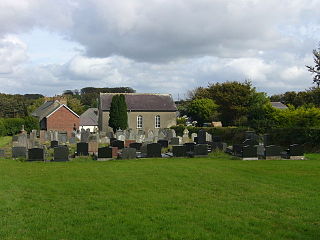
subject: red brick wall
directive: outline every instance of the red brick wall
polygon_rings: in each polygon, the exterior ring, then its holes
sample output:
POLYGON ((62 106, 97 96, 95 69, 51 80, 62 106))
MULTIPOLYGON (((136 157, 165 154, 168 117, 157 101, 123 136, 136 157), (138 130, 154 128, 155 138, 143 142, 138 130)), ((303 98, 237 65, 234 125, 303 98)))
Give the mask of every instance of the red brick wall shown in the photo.
POLYGON ((74 124, 75 124, 77 129, 79 128, 80 120, 78 117, 71 112, 65 107, 63 106, 47 118, 47 128, 48 132, 50 130, 67 131, 69 136, 73 130, 74 124))

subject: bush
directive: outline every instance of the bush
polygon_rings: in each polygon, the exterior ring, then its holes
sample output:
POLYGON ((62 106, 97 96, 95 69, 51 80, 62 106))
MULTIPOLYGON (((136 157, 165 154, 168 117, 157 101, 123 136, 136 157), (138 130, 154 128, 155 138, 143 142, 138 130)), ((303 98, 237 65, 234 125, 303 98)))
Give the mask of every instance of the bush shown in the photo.
POLYGON ((37 119, 33 117, 28 117, 24 118, 0 118, 0 136, 5 136, 9 135, 11 136, 19 133, 23 125, 25 126, 25 130, 29 132, 34 129, 39 129, 39 123, 37 119))
POLYGON ((239 143, 243 141, 245 136, 245 131, 249 130, 251 130, 245 127, 217 127, 219 128, 211 127, 196 127, 190 126, 186 127, 182 125, 177 126, 170 127, 176 131, 177 136, 182 136, 183 134, 184 129, 187 128, 190 136, 193 133, 198 133, 199 130, 202 129, 206 130, 208 133, 214 136, 219 136, 223 139, 221 140, 228 143, 228 144, 239 143))

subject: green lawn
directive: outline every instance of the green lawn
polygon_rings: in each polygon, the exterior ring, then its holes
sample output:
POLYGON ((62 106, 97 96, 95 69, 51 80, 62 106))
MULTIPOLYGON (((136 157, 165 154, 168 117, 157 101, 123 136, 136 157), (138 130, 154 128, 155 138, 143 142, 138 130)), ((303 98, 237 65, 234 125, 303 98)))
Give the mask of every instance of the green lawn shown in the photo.
POLYGON ((226 156, 218 156, 211 158, 122 160, 106 162, 80 161, 63 163, 21 162, 8 159, 0 161, 0 239, 73 239, 104 239, 108 240, 113 239, 230 239, 320 239, 320 155, 309 155, 312 160, 302 161, 235 161, 226 156))

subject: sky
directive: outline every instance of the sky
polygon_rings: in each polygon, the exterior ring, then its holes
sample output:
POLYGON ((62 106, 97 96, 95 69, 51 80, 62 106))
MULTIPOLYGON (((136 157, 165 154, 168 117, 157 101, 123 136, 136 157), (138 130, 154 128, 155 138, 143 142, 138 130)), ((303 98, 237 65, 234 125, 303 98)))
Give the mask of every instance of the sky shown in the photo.
POLYGON ((49 96, 59 94, 68 89, 80 89, 84 87, 131 87, 140 93, 170 93, 177 99, 185 99, 189 91, 200 86, 204 87, 217 82, 250 80, 255 88, 270 95, 291 91, 301 91, 312 87, 312 76, 304 65, 313 65, 312 50, 319 47, 320 37, 320 16, 318 12, 320 0, 309 0, 308 4, 301 0, 122 0, 0 0, 0 93, 38 93, 49 96))

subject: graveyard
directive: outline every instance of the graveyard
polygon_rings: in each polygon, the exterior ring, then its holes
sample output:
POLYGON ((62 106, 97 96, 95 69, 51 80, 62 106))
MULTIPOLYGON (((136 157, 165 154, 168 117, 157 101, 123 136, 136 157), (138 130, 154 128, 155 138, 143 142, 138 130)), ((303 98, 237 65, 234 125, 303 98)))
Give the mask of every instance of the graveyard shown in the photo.
POLYGON ((306 154, 300 145, 291 145, 286 148, 270 144, 267 135, 260 136, 251 130, 246 132, 243 141, 232 145, 223 141, 222 136, 212 136, 204 130, 191 134, 186 130, 178 137, 172 129, 164 129, 156 133, 150 131, 146 133, 120 130, 115 133, 91 133, 85 130, 73 133, 70 137, 64 133, 39 131, 26 132, 22 130, 17 136, 1 138, 0 172, 2 180, 0 184, 0 207, 1 217, 0 239, 16 239, 18 234, 20 239, 215 239, 316 239, 319 235, 318 210, 320 200, 315 193, 320 182, 320 154, 306 154))

